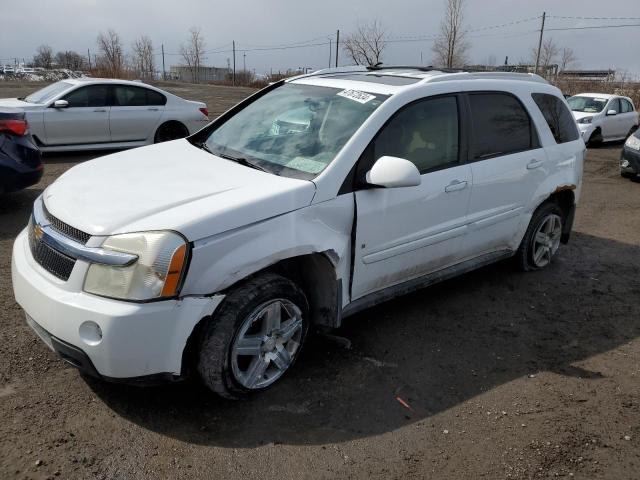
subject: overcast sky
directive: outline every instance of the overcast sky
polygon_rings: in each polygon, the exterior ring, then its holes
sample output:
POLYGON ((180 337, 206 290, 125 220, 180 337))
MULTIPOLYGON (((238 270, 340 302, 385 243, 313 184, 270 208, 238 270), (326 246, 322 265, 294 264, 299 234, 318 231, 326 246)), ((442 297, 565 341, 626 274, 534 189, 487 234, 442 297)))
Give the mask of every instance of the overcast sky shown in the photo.
MULTIPOLYGON (((207 50, 226 50, 234 39, 239 50, 278 46, 296 42, 327 43, 339 28, 343 37, 356 26, 377 19, 381 20, 390 39, 423 38, 437 33, 444 8, 444 0, 238 0, 226 1, 200 0, 30 0, 24 1, 0 0, 0 62, 8 63, 11 57, 30 59, 38 45, 47 43, 55 50, 74 50, 86 55, 87 49, 96 54, 96 35, 111 28, 119 33, 127 52, 136 37, 145 33, 151 38, 159 54, 161 43, 165 48, 167 66, 180 63, 179 49, 191 26, 201 27, 207 50)), ((465 22, 471 46, 469 57, 473 63, 482 63, 492 56, 501 64, 507 55, 511 64, 528 58, 537 41, 540 19, 531 20, 500 28, 477 30, 486 27, 535 17, 546 11, 547 15, 579 17, 627 17, 619 20, 547 19, 547 29, 593 25, 640 24, 640 10, 638 0, 477 0, 467 0, 465 22)), ((640 27, 548 31, 559 46, 572 48, 577 56, 579 68, 625 69, 636 75, 640 74, 640 27)), ((246 52, 246 67, 259 73, 301 67, 322 68, 329 64, 329 48, 327 44, 278 50, 254 50, 246 52)), ((423 64, 431 64, 431 38, 418 41, 389 43, 383 55, 384 64, 419 64, 422 54, 423 64)), ((232 53, 208 53, 205 64, 225 67, 232 53)), ((239 51, 236 58, 238 69, 243 66, 243 52, 239 51)), ((340 65, 350 63, 341 50, 340 65)))

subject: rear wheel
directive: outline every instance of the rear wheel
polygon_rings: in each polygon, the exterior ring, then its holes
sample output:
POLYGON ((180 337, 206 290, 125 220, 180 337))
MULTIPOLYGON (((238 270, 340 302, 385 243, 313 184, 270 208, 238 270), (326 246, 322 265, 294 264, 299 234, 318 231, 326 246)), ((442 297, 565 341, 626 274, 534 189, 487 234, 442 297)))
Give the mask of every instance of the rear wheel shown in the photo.
POLYGON ((559 207, 554 203, 549 202, 543 204, 535 211, 521 244, 517 252, 516 257, 519 267, 525 271, 529 271, 544 268, 550 264, 553 257, 559 248, 562 233, 563 221, 563 214, 559 207))
POLYGON ((182 123, 175 121, 163 123, 157 130, 154 139, 154 143, 160 143, 164 142, 178 139, 183 138, 189 135, 189 131, 182 123))
POLYGON ((204 383, 214 392, 226 398, 237 399, 265 389, 278 381, 292 366, 298 358, 308 330, 308 305, 305 295, 296 284, 281 276, 273 274, 266 274, 250 280, 229 293, 215 316, 207 321, 201 337, 198 364, 198 371, 204 383))

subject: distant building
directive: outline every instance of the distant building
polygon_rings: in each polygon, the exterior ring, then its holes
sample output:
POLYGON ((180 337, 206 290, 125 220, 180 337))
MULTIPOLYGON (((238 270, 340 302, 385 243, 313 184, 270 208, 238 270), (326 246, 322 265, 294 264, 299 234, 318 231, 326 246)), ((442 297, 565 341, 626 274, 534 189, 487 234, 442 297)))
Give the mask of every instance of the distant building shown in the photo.
POLYGON ((592 80, 607 81, 609 82, 615 80, 616 70, 566 70, 559 73, 562 78, 573 78, 583 80, 592 80))
POLYGON ((193 83, 200 82, 202 83, 214 81, 224 81, 229 71, 227 68, 201 66, 197 69, 184 65, 170 66, 169 75, 170 79, 193 83))

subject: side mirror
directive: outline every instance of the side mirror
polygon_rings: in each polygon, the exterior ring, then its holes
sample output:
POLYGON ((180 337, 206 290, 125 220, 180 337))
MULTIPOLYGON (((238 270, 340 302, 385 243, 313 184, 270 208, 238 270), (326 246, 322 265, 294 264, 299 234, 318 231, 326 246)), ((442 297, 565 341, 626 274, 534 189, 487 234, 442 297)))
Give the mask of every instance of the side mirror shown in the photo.
POLYGON ((616 110, 612 109, 611 109, 607 111, 606 115, 608 116, 612 116, 617 115, 618 112, 616 110))
POLYGON ((396 157, 387 156, 383 156, 376 161, 371 169, 366 175, 366 181, 369 185, 388 188, 406 187, 417 186, 421 184, 421 176, 416 166, 408 160, 396 157))
POLYGON ((56 100, 53 105, 54 108, 66 108, 69 106, 68 101, 64 100, 56 100))

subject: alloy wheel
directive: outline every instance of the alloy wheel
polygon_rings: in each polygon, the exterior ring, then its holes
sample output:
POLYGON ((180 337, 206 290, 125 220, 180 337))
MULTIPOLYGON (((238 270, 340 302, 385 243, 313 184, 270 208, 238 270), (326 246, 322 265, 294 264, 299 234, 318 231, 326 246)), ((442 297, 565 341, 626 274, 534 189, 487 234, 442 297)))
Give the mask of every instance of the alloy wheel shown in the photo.
POLYGON ((552 257, 556 252, 559 246, 562 232, 562 221, 560 216, 555 214, 549 214, 541 223, 534 234, 533 241, 533 261, 536 267, 541 268, 547 266, 550 262, 552 257))

